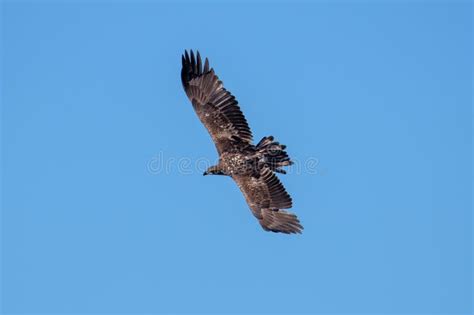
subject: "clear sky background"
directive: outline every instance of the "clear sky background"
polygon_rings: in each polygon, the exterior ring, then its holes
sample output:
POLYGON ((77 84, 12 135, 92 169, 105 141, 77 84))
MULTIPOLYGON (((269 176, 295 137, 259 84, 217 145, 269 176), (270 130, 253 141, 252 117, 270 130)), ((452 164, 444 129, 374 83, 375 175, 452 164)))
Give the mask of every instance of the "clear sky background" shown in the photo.
POLYGON ((301 3, 179 3, 118 1, 77 1, 67 4, 57 1, 2 1, 2 37, 2 310, 6 313, 160 313, 167 312, 338 313, 472 313, 472 3, 456 1, 327 2, 301 3), (270 134, 288 146, 288 153, 298 163, 281 179, 294 200, 294 208, 305 227, 303 235, 283 235, 264 232, 251 214, 238 188, 228 177, 203 177, 200 162, 217 160, 216 150, 183 92, 180 80, 181 54, 185 48, 199 49, 240 103, 257 139, 270 134), (159 169, 160 162, 167 163, 168 169, 159 169))

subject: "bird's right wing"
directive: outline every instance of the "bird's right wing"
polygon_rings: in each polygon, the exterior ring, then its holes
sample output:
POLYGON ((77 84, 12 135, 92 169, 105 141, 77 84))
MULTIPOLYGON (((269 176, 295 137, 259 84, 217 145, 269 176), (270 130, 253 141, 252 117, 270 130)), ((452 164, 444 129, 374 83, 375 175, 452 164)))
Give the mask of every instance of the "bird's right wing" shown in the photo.
POLYGON ((253 176, 239 175, 231 176, 239 187, 254 215, 259 221, 264 230, 289 234, 294 233, 301 233, 303 228, 296 215, 281 209, 287 209, 292 207, 292 199, 274 173, 269 168, 264 168, 258 178, 253 176))
POLYGON ((192 49, 189 56, 187 50, 182 57, 182 67, 181 76, 183 87, 195 110, 201 121, 207 129, 215 144, 219 154, 225 151, 236 142, 250 144, 252 141, 252 133, 245 118, 238 105, 238 102, 232 94, 224 88, 222 83, 209 65, 207 57, 203 67, 199 51, 195 59, 192 49))

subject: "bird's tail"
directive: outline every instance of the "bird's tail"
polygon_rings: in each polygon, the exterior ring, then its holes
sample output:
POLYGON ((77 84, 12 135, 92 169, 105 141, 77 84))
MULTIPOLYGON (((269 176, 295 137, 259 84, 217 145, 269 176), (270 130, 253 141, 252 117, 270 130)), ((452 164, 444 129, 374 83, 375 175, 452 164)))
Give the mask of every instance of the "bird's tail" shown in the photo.
POLYGON ((274 136, 269 136, 261 139, 259 143, 255 146, 260 156, 260 161, 272 170, 279 173, 286 174, 286 171, 281 168, 293 164, 285 150, 286 146, 279 143, 280 142, 274 141, 274 136))

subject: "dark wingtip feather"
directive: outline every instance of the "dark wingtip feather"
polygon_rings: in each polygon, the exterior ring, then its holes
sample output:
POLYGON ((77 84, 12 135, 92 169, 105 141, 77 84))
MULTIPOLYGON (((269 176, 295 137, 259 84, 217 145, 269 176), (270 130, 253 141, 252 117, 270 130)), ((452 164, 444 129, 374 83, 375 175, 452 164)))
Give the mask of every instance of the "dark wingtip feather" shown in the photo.
POLYGON ((276 213, 274 218, 276 221, 265 222, 264 220, 259 220, 264 230, 269 231, 276 233, 291 234, 302 234, 304 229, 296 215, 276 209, 273 209, 276 213), (277 226, 274 226, 277 222, 277 226))
MULTIPOLYGON (((186 50, 182 56, 182 66, 181 75, 182 83, 185 88, 191 80, 202 75, 203 71, 202 59, 200 54, 198 50, 196 50, 196 55, 192 49, 186 50)), ((209 63, 206 57, 206 61, 204 66, 205 72, 209 69, 209 63)))
POLYGON ((189 55, 187 50, 185 50, 185 58, 188 63, 189 61, 189 55))
POLYGON ((190 50, 191 64, 191 69, 192 67, 193 74, 196 74, 196 62, 193 50, 190 50))
POLYGON ((204 73, 207 73, 209 70, 209 62, 207 57, 206 56, 204 67, 204 73))
POLYGON ((197 72, 200 76, 202 73, 202 64, 201 57, 199 51, 197 51, 197 72))

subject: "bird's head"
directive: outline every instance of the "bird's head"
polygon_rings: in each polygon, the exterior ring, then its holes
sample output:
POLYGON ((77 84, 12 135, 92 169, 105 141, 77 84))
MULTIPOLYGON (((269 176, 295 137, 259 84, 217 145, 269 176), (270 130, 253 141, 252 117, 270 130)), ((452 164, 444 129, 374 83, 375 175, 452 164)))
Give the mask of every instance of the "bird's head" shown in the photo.
POLYGON ((210 175, 225 175, 223 171, 219 168, 216 166, 210 166, 203 174, 203 176, 210 175))

